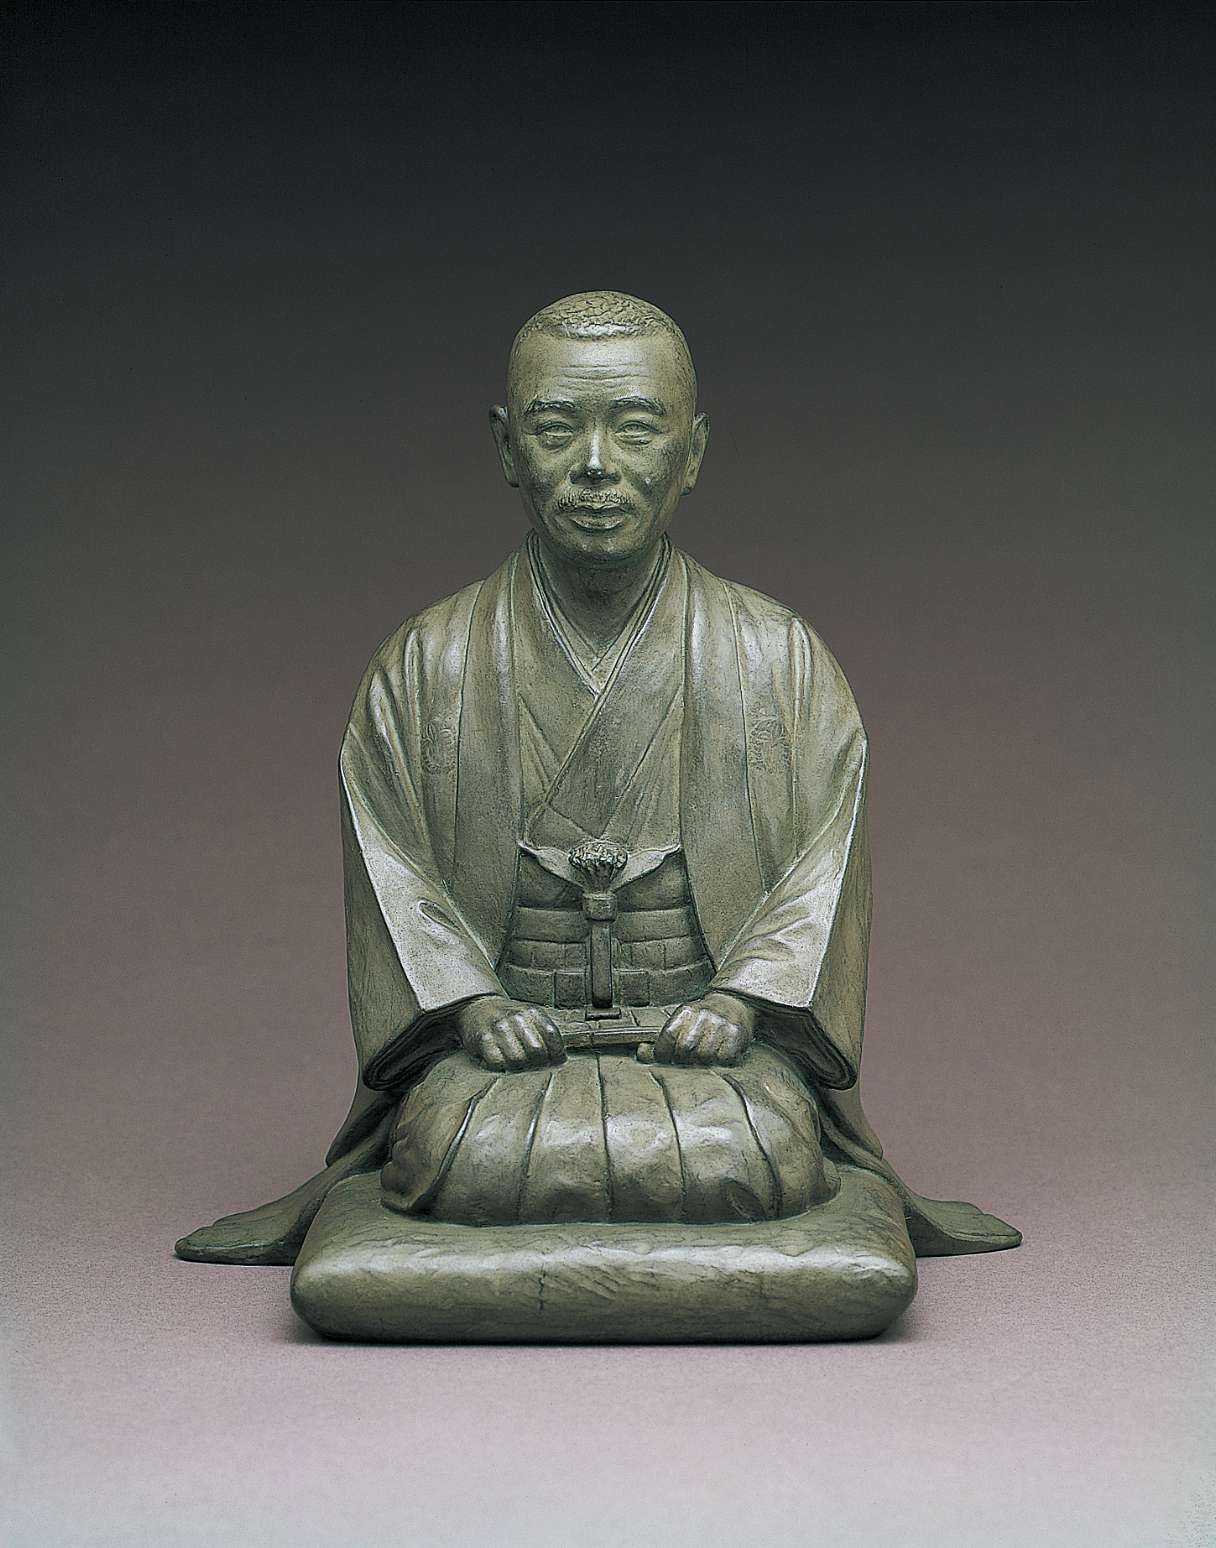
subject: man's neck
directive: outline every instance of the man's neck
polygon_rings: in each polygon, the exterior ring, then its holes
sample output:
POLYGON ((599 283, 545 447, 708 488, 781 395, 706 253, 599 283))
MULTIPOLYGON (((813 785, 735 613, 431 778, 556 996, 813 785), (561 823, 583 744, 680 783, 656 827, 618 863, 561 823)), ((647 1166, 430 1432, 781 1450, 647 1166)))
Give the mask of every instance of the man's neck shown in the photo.
POLYGON ((617 640, 626 622, 653 579, 664 552, 665 540, 661 540, 627 563, 607 567, 574 563, 556 554, 538 539, 545 579, 564 615, 590 645, 602 654, 617 640))

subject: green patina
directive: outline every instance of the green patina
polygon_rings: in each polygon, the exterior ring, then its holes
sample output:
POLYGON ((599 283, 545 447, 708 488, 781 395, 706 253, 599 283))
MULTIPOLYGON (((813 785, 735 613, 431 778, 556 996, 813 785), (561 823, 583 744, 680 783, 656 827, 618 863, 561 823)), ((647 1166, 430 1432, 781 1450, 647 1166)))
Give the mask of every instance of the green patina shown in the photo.
POLYGON ((665 536, 680 499, 696 485, 709 433, 684 335, 657 307, 612 291, 557 301, 524 324, 510 353, 507 402, 490 413, 504 475, 520 491, 532 532, 495 574, 410 618, 375 654, 357 694, 341 753, 350 1000, 362 1081, 323 1171, 282 1200, 219 1221, 178 1242, 181 1257, 218 1263, 297 1263, 292 1300, 303 1317, 330 1335, 395 1339, 680 1339, 861 1337, 887 1326, 915 1293, 915 1255, 983 1252, 1018 1245, 1018 1231, 970 1205, 919 1198, 892 1171, 862 1110, 859 1087, 870 919, 866 737, 845 677, 813 629, 776 602, 707 572, 665 536))

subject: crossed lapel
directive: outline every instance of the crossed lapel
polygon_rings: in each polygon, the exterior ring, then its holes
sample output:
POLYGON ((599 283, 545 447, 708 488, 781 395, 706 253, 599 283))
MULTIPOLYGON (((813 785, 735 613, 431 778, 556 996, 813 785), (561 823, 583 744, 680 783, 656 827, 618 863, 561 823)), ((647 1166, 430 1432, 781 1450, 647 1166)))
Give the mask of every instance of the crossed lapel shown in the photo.
MULTIPOLYGON (((601 692, 587 702, 585 719, 527 824, 531 841, 564 843, 603 835, 626 794, 644 758, 680 692, 682 681, 682 625, 684 610, 684 570, 671 563, 671 548, 665 548, 650 598, 641 607, 631 631, 601 692)), ((544 623, 550 637, 547 657, 569 649, 553 632, 551 616, 544 623)), ((526 600, 518 594, 522 576, 516 573, 517 617, 521 615, 526 600)))
MULTIPOLYGON (((652 731, 660 716, 655 686, 669 674, 652 670, 663 639, 678 641, 686 629, 686 669, 682 674, 684 701, 680 795, 681 835, 700 924, 713 960, 718 963, 765 890, 752 819, 738 641, 733 611, 724 583, 673 549, 658 595, 618 664, 616 676, 590 714, 550 790, 546 814, 576 809, 575 797, 585 799, 584 814, 601 813, 624 784, 615 754, 607 752, 614 733, 638 756, 628 760, 632 775, 652 731), (580 776, 573 760, 576 750, 585 766, 580 776), (653 639, 655 652, 635 647, 653 639)), ((520 555, 516 554, 482 585, 472 615, 461 693, 455 849, 450 889, 493 961, 500 952, 514 895, 523 819, 515 668, 512 649, 513 616, 520 602, 520 555)), ((600 835, 565 817, 566 834, 530 836, 530 842, 562 844, 600 835)))

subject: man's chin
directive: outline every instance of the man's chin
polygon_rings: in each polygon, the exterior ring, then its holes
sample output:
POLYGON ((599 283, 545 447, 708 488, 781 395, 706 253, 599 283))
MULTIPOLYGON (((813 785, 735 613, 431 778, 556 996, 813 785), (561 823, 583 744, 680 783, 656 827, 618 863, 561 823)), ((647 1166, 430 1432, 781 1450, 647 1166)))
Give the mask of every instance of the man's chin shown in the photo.
POLYGON ((585 564, 611 566, 626 564, 653 549, 662 534, 648 524, 640 522, 633 513, 621 508, 564 511, 540 525, 540 537, 562 557, 585 564))

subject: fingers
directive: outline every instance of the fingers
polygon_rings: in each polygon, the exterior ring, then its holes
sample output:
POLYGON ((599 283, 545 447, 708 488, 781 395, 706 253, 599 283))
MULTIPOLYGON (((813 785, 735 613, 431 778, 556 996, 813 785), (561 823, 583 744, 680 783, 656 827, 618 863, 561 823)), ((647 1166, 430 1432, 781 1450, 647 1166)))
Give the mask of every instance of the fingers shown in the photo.
POLYGON ((689 1064, 705 1062, 702 1055, 702 1046, 709 1032, 705 1011, 697 1010, 692 1012, 686 1022, 681 1026, 675 1039, 673 1050, 673 1062, 680 1064, 689 1064))
POLYGON ((724 1043, 729 1033, 729 1028, 706 1020, 701 1027, 696 1049, 695 1062, 710 1065, 721 1064, 724 1043))
POLYGON ((691 1065, 728 1065, 736 1063, 750 1042, 749 1029, 711 1006, 696 1002, 677 1008, 654 1041, 654 1061, 691 1065))
POLYGON ((496 1020, 511 1003, 505 997, 485 995, 472 998, 461 1006, 455 1017, 456 1028, 468 1051, 475 1054, 479 1052, 482 1039, 493 1027, 496 1020))
MULTIPOLYGON (((482 1002, 479 1007, 488 1024, 478 1027, 475 1036, 466 1039, 466 1048, 490 1069, 505 1071, 539 1068, 563 1062, 567 1054, 558 1025, 543 1007, 508 1001, 482 1002)), ((703 1066, 736 1064, 751 1043, 751 1026, 735 1017, 728 1002, 725 1012, 717 1004, 700 1001, 682 1005, 673 1012, 653 1042, 653 1062, 703 1066)))
POLYGON ((653 1057, 655 1062, 666 1063, 674 1062, 676 1041, 685 1030, 696 1013, 691 1005, 683 1005, 676 1009, 661 1029, 653 1044, 653 1057))
POLYGON ((547 1055, 546 1062, 555 1064, 563 1062, 566 1057, 565 1044, 557 1024, 542 1010, 538 1008, 533 1012, 533 1020, 540 1033, 547 1055))
POLYGON ((722 1034, 714 1062, 721 1065, 733 1065, 737 1063, 749 1044, 750 1038, 746 1030, 734 1024, 728 1023, 722 1034))
POLYGON ((498 1046, 508 1069, 519 1069, 524 1067, 529 1061, 523 1045, 522 1034, 514 1017, 504 1019, 496 1028, 498 1046))
POLYGON ((475 1054, 488 1068, 499 1071, 516 1070, 526 1067, 528 1060, 521 1040, 512 1029, 506 1017, 481 1034, 475 1054))
POLYGON ((534 1068, 547 1064, 550 1059, 549 1052, 540 1029, 531 1019, 521 1015, 515 1019, 512 1029, 521 1048, 523 1065, 534 1068))
POLYGON ((497 1070, 505 1070, 506 1064, 504 1056, 499 1046, 498 1038, 493 1030, 487 1030, 481 1034, 477 1048, 477 1055, 487 1067, 497 1070))
POLYGON ((695 1002, 680 1007, 666 1023, 655 1045, 656 1061, 680 1064, 697 1064, 710 1062, 706 1055, 710 1048, 710 1040, 714 1033, 714 1014, 701 1004, 695 1002))
POLYGON ((565 1057, 564 1043, 556 1023, 538 1006, 497 1002, 488 1024, 479 1028, 468 1050, 490 1069, 510 1071, 541 1067, 562 1062, 565 1057))
POLYGON ((700 1036, 697 1044, 696 1055, 697 1062, 718 1065, 730 1065, 737 1062, 749 1040, 746 1030, 728 1017, 723 1017, 708 1009, 703 1015, 700 1036))
POLYGON ((512 1030, 522 1046, 525 1064, 529 1067, 535 1068, 561 1062, 565 1057, 564 1044, 556 1024, 539 1008, 529 1007, 516 1013, 512 1020, 512 1030))

